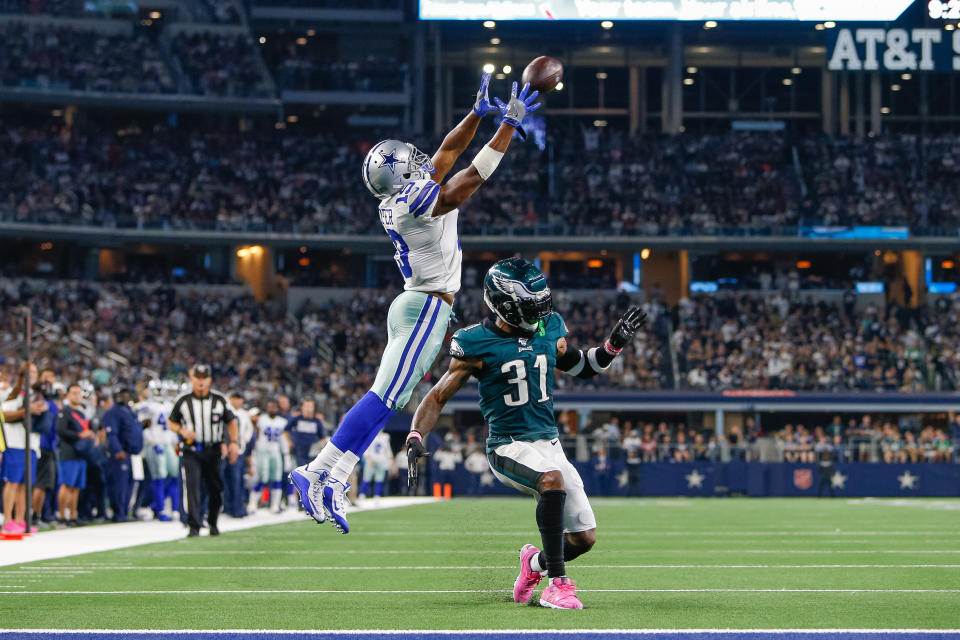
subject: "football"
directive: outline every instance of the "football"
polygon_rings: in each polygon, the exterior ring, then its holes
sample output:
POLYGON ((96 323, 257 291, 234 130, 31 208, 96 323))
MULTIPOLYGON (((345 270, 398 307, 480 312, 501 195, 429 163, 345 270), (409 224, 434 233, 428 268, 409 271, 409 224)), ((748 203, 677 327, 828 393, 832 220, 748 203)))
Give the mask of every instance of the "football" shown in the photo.
POLYGON ((555 89, 557 85, 561 80, 563 75, 563 65, 558 59, 548 56, 540 56, 531 61, 526 67, 522 74, 521 88, 526 83, 530 83, 531 89, 536 90, 543 94, 547 93, 555 89))

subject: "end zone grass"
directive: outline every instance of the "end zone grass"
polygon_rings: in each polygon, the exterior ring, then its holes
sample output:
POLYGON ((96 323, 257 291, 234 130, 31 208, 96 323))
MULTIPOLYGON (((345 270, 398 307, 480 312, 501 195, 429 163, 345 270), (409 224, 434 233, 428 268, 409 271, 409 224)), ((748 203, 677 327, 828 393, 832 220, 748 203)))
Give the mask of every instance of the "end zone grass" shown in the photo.
MULTIPOLYGON (((0 628, 85 629, 492 629, 578 628, 582 629, 695 628, 771 629, 870 628, 954 629, 960 627, 960 539, 956 528, 960 501, 753 499, 603 499, 594 501, 599 527, 596 548, 568 565, 568 573, 578 582, 585 611, 560 612, 512 602, 512 584, 517 572, 516 550, 526 542, 539 543, 532 499, 464 499, 351 516, 352 533, 343 537, 308 520, 201 538, 7 567, 0 570, 0 628)), ((6 542, 0 553, 16 553, 14 542, 6 542)))

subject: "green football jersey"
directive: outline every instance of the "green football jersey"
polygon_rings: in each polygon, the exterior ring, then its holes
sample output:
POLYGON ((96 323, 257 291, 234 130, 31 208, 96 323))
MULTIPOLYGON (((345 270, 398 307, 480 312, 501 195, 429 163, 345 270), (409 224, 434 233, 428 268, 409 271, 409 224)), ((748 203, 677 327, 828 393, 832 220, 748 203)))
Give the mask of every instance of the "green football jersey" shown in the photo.
POLYGON ((554 371, 557 355, 557 340, 567 334, 565 323, 559 314, 554 313, 542 321, 540 329, 529 338, 507 335, 490 320, 457 331, 451 339, 450 353, 453 357, 482 359, 482 368, 477 374, 479 385, 481 412, 490 429, 485 449, 488 453, 497 447, 515 440, 534 441, 559 437, 553 407, 554 371))

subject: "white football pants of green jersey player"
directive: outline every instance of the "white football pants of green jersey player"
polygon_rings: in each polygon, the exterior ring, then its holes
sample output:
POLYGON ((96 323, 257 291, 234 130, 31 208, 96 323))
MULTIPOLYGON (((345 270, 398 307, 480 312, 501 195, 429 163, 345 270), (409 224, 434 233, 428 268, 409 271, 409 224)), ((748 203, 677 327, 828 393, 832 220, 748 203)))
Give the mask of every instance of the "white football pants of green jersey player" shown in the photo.
POLYGON ((179 463, 176 455, 173 446, 169 444, 160 445, 162 452, 156 452, 153 446, 148 446, 144 447, 144 457, 146 462, 152 479, 154 480, 178 477, 179 471, 179 463))
POLYGON ((583 482, 576 468, 568 461, 558 440, 539 440, 531 442, 517 440, 501 445, 487 455, 489 465, 495 476, 505 485, 539 499, 539 493, 536 488, 538 478, 544 473, 552 471, 559 471, 563 478, 566 497, 564 505, 563 524, 565 533, 575 533, 597 528, 596 520, 584 488, 583 482))
POLYGON ((452 307, 438 297, 416 291, 405 291, 394 299, 389 309, 387 318, 388 340, 375 381, 371 389, 384 402, 388 409, 399 411, 408 403, 413 390, 427 372, 439 353, 452 315, 452 307))

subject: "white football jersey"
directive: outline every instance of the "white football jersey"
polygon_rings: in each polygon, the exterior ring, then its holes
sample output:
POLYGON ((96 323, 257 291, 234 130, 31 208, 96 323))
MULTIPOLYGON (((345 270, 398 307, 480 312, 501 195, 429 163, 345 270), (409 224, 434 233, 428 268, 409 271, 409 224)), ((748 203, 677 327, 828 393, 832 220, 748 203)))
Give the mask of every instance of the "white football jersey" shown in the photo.
POLYGON ((151 400, 147 400, 139 402, 134 405, 134 409, 138 421, 142 422, 149 420, 150 426, 144 430, 143 434, 146 445, 152 446, 168 444, 170 439, 168 438, 166 419, 168 412, 164 407, 162 403, 151 400))
POLYGON ((409 183, 399 192, 381 202, 379 209, 380 220, 396 249, 395 260, 405 280, 404 290, 446 293, 456 293, 461 285, 461 270, 462 254, 457 230, 458 210, 454 210, 442 216, 432 217, 437 203, 440 185, 428 179, 409 183))
POLYGON ((272 417, 263 412, 258 419, 257 426, 259 431, 255 445, 255 449, 261 451, 283 451, 282 440, 287 421, 282 415, 276 415, 272 417))
POLYGON ((393 453, 390 446, 390 435, 381 431, 375 438, 363 455, 364 459, 370 462, 375 462, 385 466, 390 466, 393 460, 393 453))

